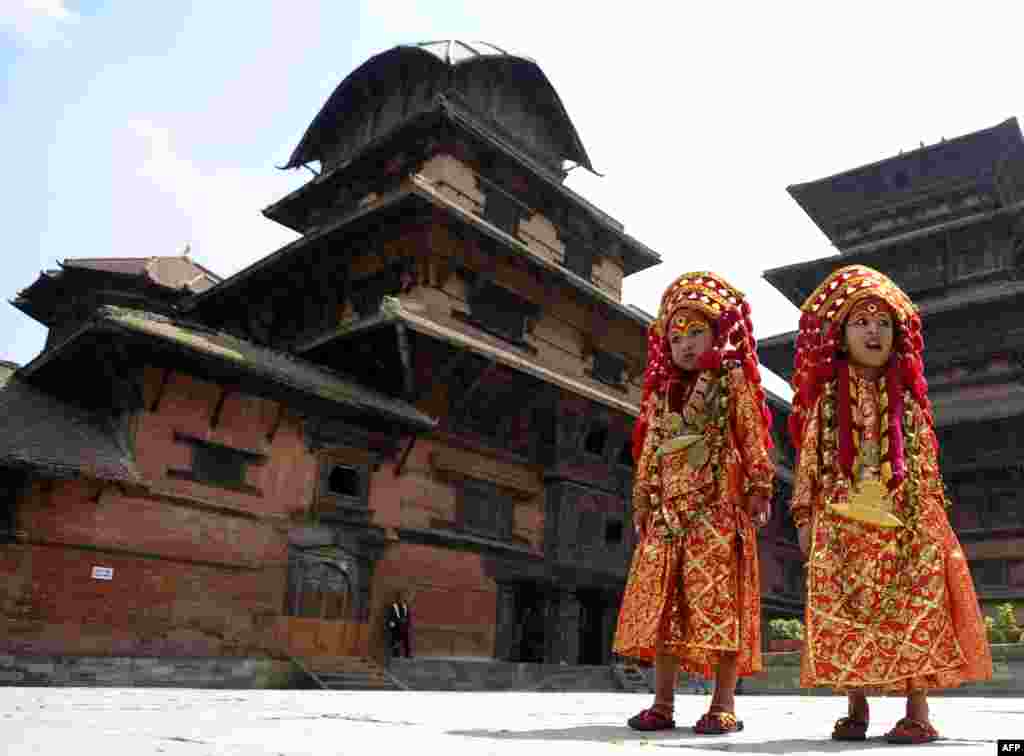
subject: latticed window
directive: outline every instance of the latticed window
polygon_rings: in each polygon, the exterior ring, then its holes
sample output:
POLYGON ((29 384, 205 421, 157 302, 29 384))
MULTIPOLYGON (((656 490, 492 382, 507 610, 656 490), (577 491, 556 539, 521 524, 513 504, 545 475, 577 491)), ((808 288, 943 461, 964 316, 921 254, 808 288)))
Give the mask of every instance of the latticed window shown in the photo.
POLYGON ((486 193, 484 208, 484 215, 485 219, 503 231, 513 236, 517 234, 519 222, 523 212, 521 206, 514 199, 495 187, 489 186, 486 193))
POLYGON ((479 281, 472 288, 469 298, 472 320, 481 327, 514 342, 524 341, 527 320, 536 313, 536 307, 510 291, 487 281, 479 281))
POLYGON ((604 453, 608 435, 608 429, 606 425, 602 423, 595 423, 589 430, 584 441, 584 448, 587 453, 601 457, 604 453))
POLYGON ((392 264, 375 274, 353 281, 351 297, 353 308, 360 317, 369 317, 379 312, 382 300, 386 296, 393 296, 408 290, 414 281, 414 268, 411 260, 403 259, 392 264))
POLYGON ((328 460, 320 465, 320 499, 328 508, 332 506, 347 508, 357 507, 365 508, 368 504, 369 470, 366 465, 348 464, 328 460))
POLYGON ((983 587, 1003 587, 1007 584, 1006 561, 999 559, 969 561, 969 566, 972 578, 976 586, 983 587))
POLYGON ((0 469, 0 543, 14 541, 17 524, 17 502, 26 478, 25 474, 14 470, 0 469))
POLYGON ((591 248, 579 240, 572 239, 565 246, 565 252, 563 264, 567 269, 585 280, 590 281, 593 272, 594 254, 591 248))
POLYGON ((595 349, 592 374, 595 379, 614 386, 620 386, 623 382, 623 376, 625 369, 625 360, 613 354, 595 349))
POLYGON ((238 490, 255 495, 262 495, 260 489, 246 482, 249 468, 266 464, 266 456, 252 451, 230 447, 175 431, 175 441, 191 445, 191 463, 189 469, 168 469, 167 473, 168 477, 189 480, 209 486, 238 490))
POLYGON ((192 472, 197 480, 217 484, 224 484, 232 486, 244 485, 248 457, 239 454, 234 450, 224 447, 194 445, 192 451, 192 472))
POLYGON ((459 484, 458 509, 458 525, 465 531, 500 540, 511 540, 513 525, 513 501, 500 487, 488 481, 466 478, 459 484))

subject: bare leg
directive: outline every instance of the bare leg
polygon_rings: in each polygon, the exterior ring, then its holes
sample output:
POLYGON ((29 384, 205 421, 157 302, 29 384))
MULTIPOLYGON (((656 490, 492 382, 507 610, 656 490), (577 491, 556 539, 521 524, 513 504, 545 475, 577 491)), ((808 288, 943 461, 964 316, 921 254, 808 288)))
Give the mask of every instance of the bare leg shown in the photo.
POLYGON ((671 718, 674 707, 674 698, 679 664, 679 660, 675 657, 662 652, 657 655, 655 661, 655 696, 654 707, 661 713, 671 718))
POLYGON ((735 691, 738 679, 738 656, 734 653, 722 655, 721 659, 716 671, 714 690, 710 707, 715 710, 735 713, 735 691))
POLYGON ((927 698, 927 691, 923 690, 917 690, 909 693, 907 697, 906 712, 907 717, 923 723, 929 723, 929 708, 927 698))
MULTIPOLYGON (((852 719, 861 722, 869 722, 869 708, 866 695, 863 691, 856 691, 852 690, 848 692, 848 716, 852 719)), ((909 696, 908 698, 908 708, 909 706, 909 696)))

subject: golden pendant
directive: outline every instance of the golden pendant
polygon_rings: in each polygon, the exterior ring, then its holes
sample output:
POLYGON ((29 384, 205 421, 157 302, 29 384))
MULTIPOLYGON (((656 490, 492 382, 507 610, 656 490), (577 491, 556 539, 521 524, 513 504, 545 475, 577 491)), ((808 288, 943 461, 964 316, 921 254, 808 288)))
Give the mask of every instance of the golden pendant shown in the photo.
POLYGON ((848 502, 832 502, 827 506, 833 512, 848 519, 885 528, 903 527, 903 522, 891 512, 892 502, 889 494, 881 480, 870 478, 860 482, 859 487, 852 489, 848 502))

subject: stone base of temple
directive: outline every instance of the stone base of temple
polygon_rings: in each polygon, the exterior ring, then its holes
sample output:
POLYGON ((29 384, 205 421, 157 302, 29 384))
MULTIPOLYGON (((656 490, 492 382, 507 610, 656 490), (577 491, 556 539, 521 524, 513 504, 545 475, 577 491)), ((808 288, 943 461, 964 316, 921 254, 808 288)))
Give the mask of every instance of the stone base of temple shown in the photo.
POLYGON ((300 669, 290 662, 265 658, 227 657, 112 657, 90 656, 34 656, 0 655, 0 686, 137 687, 223 688, 228 689, 277 688, 307 687, 305 676, 300 669))
MULTIPOLYGON (((250 689, 318 688, 309 675, 293 662, 263 658, 227 657, 129 657, 0 655, 0 686, 147 687, 250 689)), ((475 658, 429 657, 389 660, 388 673, 410 690, 464 691, 533 691, 624 692, 623 681, 612 666, 515 663, 475 658)), ((993 646, 994 679, 983 683, 972 683, 950 691, 933 691, 930 695, 1024 696, 1024 643, 993 646)), ((805 690, 799 687, 800 653, 766 653, 764 673, 741 680, 740 695, 833 695, 829 688, 805 690)), ((677 689, 680 695, 702 692, 681 678, 677 689)))

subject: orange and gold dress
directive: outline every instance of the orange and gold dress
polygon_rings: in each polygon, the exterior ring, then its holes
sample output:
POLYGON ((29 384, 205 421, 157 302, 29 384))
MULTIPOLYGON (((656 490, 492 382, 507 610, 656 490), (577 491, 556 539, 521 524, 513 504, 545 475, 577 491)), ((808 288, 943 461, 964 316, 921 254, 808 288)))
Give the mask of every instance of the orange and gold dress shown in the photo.
POLYGON ((653 661, 659 635, 664 639, 664 652, 679 658, 682 669, 711 677, 722 653, 738 653, 739 674, 749 675, 761 670, 760 635, 760 601, 756 533, 746 507, 746 494, 754 491, 770 497, 774 471, 766 428, 758 403, 742 369, 733 367, 699 373, 699 377, 671 383, 664 396, 652 395, 645 409, 648 427, 637 466, 633 498, 634 511, 650 511, 648 534, 636 546, 619 616, 613 651, 622 656, 653 661))
MULTIPOLYGON (((796 524, 810 523, 812 536, 808 564, 805 648, 800 679, 803 686, 828 686, 838 691, 853 689, 905 693, 918 690, 955 687, 966 681, 991 677, 991 658, 983 621, 963 550, 948 521, 934 434, 919 404, 906 391, 903 422, 908 475, 900 491, 889 499, 890 512, 902 522, 902 527, 883 527, 850 519, 835 512, 830 505, 850 501, 852 481, 836 467, 836 382, 827 384, 804 425, 792 507, 796 524)), ((887 398, 883 382, 863 379, 850 367, 850 399, 856 460, 853 477, 859 490, 863 482, 880 479, 880 459, 886 445, 882 426, 887 398)))

